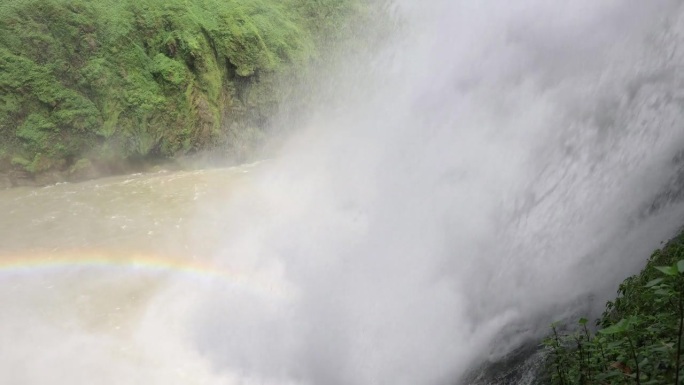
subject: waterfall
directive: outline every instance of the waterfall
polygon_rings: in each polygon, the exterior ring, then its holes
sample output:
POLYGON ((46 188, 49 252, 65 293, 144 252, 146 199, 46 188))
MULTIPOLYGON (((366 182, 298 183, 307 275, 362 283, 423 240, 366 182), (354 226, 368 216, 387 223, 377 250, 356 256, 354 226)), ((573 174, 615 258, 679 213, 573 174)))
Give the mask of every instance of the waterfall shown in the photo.
POLYGON ((677 1, 580 1, 562 4, 528 0, 514 3, 457 1, 397 2, 394 9, 403 23, 390 45, 351 65, 335 81, 336 102, 318 107, 318 114, 286 146, 255 184, 257 192, 222 209, 229 229, 217 259, 239 258, 249 266, 276 266, 297 290, 297 299, 281 311, 233 319, 231 299, 198 323, 200 347, 221 367, 243 370, 270 378, 291 379, 312 384, 450 384, 476 362, 500 357, 529 339, 543 336, 550 322, 576 313, 595 314, 623 278, 641 269, 650 252, 682 226, 684 205, 672 191, 679 167, 677 155, 684 147, 682 123, 682 10, 677 1), (238 330, 244 344, 233 344, 232 333, 220 339, 223 329, 238 330), (254 210, 247 208, 254 199, 269 203, 254 210), (259 339, 265 329, 269 338, 259 339))

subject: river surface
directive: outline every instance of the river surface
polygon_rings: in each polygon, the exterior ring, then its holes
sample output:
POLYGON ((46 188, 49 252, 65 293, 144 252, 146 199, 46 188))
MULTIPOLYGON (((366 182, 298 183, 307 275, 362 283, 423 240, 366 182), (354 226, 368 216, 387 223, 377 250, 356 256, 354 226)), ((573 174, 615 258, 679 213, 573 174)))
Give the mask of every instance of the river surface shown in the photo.
POLYGON ((75 184, 66 183, 39 188, 17 188, 0 191, 0 301, 2 308, 0 315, 0 382, 7 384, 82 384, 95 382, 101 384, 187 384, 226 383, 231 377, 215 375, 211 366, 197 352, 188 328, 192 308, 207 298, 209 292, 237 296, 245 295, 273 299, 290 295, 271 275, 234 269, 209 262, 222 238, 222 217, 205 204, 209 202, 229 202, 232 195, 249 190, 250 176, 259 166, 249 165, 235 168, 180 172, 164 172, 115 177, 75 184))
MULTIPOLYGON (((0 191, 0 210, 3 214, 0 231, 4 235, 0 249, 2 253, 20 252, 27 249, 54 251, 89 248, 124 249, 139 250, 143 252, 161 252, 188 248, 189 227, 203 201, 221 194, 227 199, 234 190, 234 184, 243 185, 250 167, 225 169, 214 169, 190 172, 164 172, 115 177, 74 184, 66 183, 39 188, 17 188, 0 191)), ((212 233, 212 227, 207 224, 206 231, 212 233)))

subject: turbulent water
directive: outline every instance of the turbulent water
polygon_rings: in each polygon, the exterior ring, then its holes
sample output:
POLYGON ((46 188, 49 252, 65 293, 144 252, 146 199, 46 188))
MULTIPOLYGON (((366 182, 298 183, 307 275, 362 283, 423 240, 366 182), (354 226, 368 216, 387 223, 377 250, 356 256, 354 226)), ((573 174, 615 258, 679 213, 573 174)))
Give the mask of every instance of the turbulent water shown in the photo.
POLYGON ((639 269, 651 251, 683 225, 681 152, 684 148, 684 13, 679 1, 577 1, 560 4, 544 1, 404 1, 390 7, 400 27, 385 48, 353 60, 322 88, 326 101, 271 161, 241 168, 133 176, 35 189, 0 191, 0 382, 15 384, 408 384, 457 384, 468 369, 500 356, 545 332, 549 321, 599 309, 621 279, 639 269))

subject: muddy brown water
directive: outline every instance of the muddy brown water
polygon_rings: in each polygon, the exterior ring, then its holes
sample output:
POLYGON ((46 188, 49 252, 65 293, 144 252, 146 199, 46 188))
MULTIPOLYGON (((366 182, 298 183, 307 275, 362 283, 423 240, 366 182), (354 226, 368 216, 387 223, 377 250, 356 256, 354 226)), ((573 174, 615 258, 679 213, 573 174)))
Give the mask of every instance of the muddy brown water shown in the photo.
POLYGON ((67 183, 38 188, 17 188, 0 191, 0 343, 0 384, 83 384, 96 382, 103 384, 194 384, 226 383, 227 376, 214 374, 211 368, 187 343, 184 326, 194 304, 190 292, 207 290, 216 274, 203 261, 222 239, 221 216, 208 202, 229 202, 232 195, 248 189, 250 176, 257 166, 245 166, 233 168, 180 172, 163 172, 115 177, 74 184, 67 183))

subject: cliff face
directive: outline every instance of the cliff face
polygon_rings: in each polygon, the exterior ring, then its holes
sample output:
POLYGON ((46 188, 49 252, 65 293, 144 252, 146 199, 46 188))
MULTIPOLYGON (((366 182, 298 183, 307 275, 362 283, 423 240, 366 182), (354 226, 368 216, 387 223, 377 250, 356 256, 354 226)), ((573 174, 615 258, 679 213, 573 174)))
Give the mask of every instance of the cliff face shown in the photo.
POLYGON ((4 175, 0 183, 6 185, 24 179, 84 178, 97 174, 126 171, 131 165, 153 159, 177 157, 202 150, 220 149, 226 156, 238 160, 245 157, 264 135, 282 100, 295 97, 292 85, 302 77, 324 48, 326 35, 332 35, 365 11, 357 1, 261 0, 205 0, 188 2, 181 0, 125 0, 121 2, 48 0, 9 0, 0 5, 0 174, 4 175))

